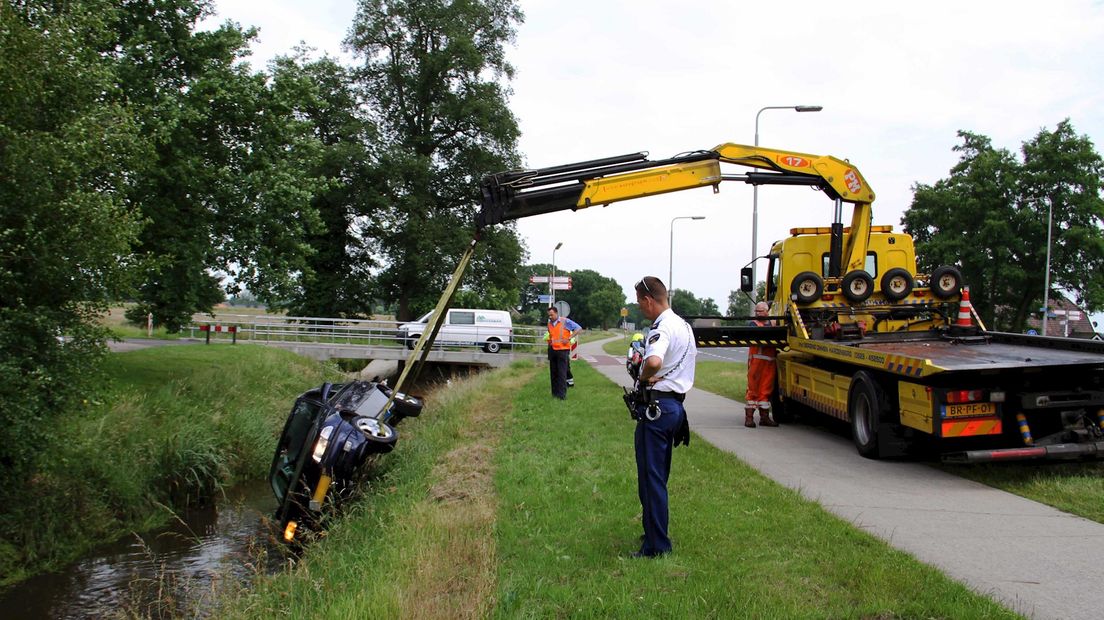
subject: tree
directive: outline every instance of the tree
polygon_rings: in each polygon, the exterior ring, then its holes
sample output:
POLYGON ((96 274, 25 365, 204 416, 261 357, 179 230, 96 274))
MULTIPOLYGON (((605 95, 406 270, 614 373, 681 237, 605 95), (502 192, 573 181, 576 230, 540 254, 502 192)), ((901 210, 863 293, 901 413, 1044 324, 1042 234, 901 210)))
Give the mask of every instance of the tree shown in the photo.
POLYGON ((1053 133, 1043 130, 1030 142, 1023 145, 1023 164, 1007 150, 994 148, 987 137, 968 132, 958 132, 963 144, 954 148, 963 155, 948 177, 930 185, 914 185, 914 200, 901 222, 916 241, 919 270, 929 272, 941 264, 957 265, 970 288, 971 300, 986 323, 994 328, 1022 331, 1029 313, 1042 304, 1045 268, 1047 208, 1053 205, 1052 285, 1071 291, 1093 311, 1103 304, 1100 267, 1104 256, 1104 235, 1099 228, 1104 211, 1100 193, 1101 159, 1087 138, 1076 136, 1068 121, 1061 122, 1053 133))
MULTIPOLYGON (((346 44, 364 61, 357 74, 362 95, 369 105, 381 136, 380 179, 388 210, 380 217, 379 250, 383 265, 376 282, 380 297, 398 303, 397 316, 404 320, 433 305, 450 272, 446 267, 465 250, 474 226, 479 181, 485 172, 514 167, 521 161, 516 151, 517 121, 507 106, 508 91, 499 81, 511 78, 513 70, 505 58, 504 45, 513 40, 515 27, 523 17, 513 0, 428 1, 413 3, 402 0, 360 0, 357 15, 346 44)), ((516 269, 524 255, 513 224, 482 231, 482 240, 470 269, 469 290, 483 298, 500 299, 516 293, 516 269)))
POLYGON ((570 317, 585 328, 604 328, 616 324, 620 318, 620 309, 626 304, 623 290, 616 280, 602 275, 595 270, 583 269, 574 271, 561 273, 572 278, 572 289, 568 291, 557 291, 557 299, 567 301, 571 308, 570 317))
POLYGON ((138 231, 138 216, 125 200, 131 171, 146 154, 135 123, 126 109, 113 100, 117 94, 114 64, 100 52, 110 47, 114 37, 109 25, 117 9, 113 3, 89 1, 80 3, 4 3, 0 9, 0 139, 0 351, 0 471, 0 505, 11 506, 19 502, 10 493, 28 493, 27 478, 37 456, 50 456, 43 448, 47 434, 57 429, 46 420, 63 412, 78 411, 94 387, 106 332, 96 320, 110 301, 129 289, 130 247, 138 231))
POLYGON ((172 332, 188 322, 194 312, 207 311, 224 297, 220 279, 246 286, 263 301, 290 296, 295 275, 307 268, 304 259, 310 250, 303 237, 319 223, 309 203, 322 184, 306 172, 314 169, 319 150, 305 122, 295 119, 280 99, 281 92, 268 90, 266 77, 241 62, 255 33, 228 23, 211 32, 196 32, 196 23, 210 12, 210 0, 135 0, 122 4, 114 27, 119 36, 110 52, 117 64, 123 100, 137 117, 151 152, 146 166, 133 171, 135 180, 129 199, 140 208, 147 223, 139 239, 137 254, 148 258, 138 295, 139 303, 127 316, 143 319, 148 311, 172 332))
POLYGON ((272 64, 273 90, 286 110, 307 121, 322 150, 311 176, 326 180, 326 185, 312 197, 311 206, 319 215, 321 225, 305 238, 311 249, 306 258, 306 267, 299 276, 292 297, 280 305, 292 314, 300 316, 363 317, 371 314, 373 294, 371 269, 377 266, 372 251, 378 215, 383 209, 383 198, 376 188, 380 182, 373 152, 378 139, 374 126, 361 115, 351 71, 329 57, 311 60, 304 49, 292 56, 279 58, 272 64))
POLYGON ((739 290, 729 292, 727 303, 726 316, 745 317, 749 317, 753 315, 753 304, 750 297, 739 290))
MULTIPOLYGON (((1058 124, 1053 133, 1042 129, 1034 139, 1022 146, 1023 164, 1020 185, 1020 195, 1024 208, 1035 214, 1044 231, 1038 236, 1045 240, 1045 218, 1048 208, 1053 210, 1053 230, 1050 286, 1074 293, 1079 305, 1083 305, 1091 311, 1098 311, 1104 306, 1104 200, 1100 191, 1104 177, 1104 162, 1087 136, 1077 134, 1067 118, 1058 124)), ((1029 299, 1025 304, 1025 316, 1034 307, 1029 299)), ((1034 290, 1041 290, 1037 276, 1034 290)), ((1045 272, 1045 257, 1041 263, 1045 272)))

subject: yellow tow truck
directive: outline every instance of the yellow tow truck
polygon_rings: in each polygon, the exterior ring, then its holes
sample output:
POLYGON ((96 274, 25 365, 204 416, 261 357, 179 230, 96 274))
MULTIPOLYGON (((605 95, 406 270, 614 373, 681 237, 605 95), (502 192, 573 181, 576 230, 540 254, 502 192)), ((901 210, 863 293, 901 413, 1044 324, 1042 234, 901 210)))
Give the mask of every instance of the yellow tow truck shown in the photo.
MULTIPOLYGON (((970 305, 960 272, 953 266, 941 266, 929 274, 917 273, 914 243, 909 235, 871 224, 874 192, 856 166, 833 157, 728 143, 664 160, 650 160, 645 152, 546 168, 509 171, 486 176, 482 183, 482 208, 477 220, 479 228, 519 218, 704 187, 717 191, 724 180, 760 185, 798 185, 818 188, 834 202, 834 218, 828 227, 793 227, 791 236, 774 243, 767 257, 767 292, 779 327, 694 327, 698 347, 746 346, 755 343, 780 346, 775 409, 783 419, 801 410, 814 410, 850 423, 855 446, 862 455, 873 458, 904 455, 933 446, 947 461, 1104 458, 1104 343, 988 331, 970 305), (721 163, 755 169, 741 174, 723 174, 721 163), (842 222, 842 203, 853 205, 849 227, 842 222)), ((750 267, 740 272, 741 289, 749 293, 754 286, 750 267)), ((736 322, 744 317, 721 317, 736 322)))

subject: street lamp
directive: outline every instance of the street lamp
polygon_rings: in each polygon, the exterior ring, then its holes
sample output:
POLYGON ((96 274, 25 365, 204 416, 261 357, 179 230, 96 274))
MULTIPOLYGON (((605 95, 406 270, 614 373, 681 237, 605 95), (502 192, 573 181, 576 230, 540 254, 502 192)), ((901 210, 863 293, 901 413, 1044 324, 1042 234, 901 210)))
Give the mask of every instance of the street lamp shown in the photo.
POLYGON ((671 304, 673 300, 673 287, 672 283, 673 277, 673 226, 675 221, 684 219, 699 220, 705 219, 705 216, 681 216, 679 217, 672 218, 670 225, 670 232, 669 277, 667 282, 668 294, 668 304, 671 304))
POLYGON ((1044 280, 1044 298, 1042 324, 1042 336, 1048 336, 1047 323, 1049 312, 1049 281, 1052 226, 1052 219, 1053 201, 1049 201, 1048 208, 1048 223, 1047 236, 1046 259, 1046 270, 1044 280))
POLYGON ((552 260, 552 275, 549 281, 549 287, 551 299, 551 306, 555 306, 555 290, 554 286, 555 274, 555 252, 563 246, 562 242, 558 242, 553 251, 552 260))
MULTIPOLYGON (((757 205, 758 185, 753 185, 753 210, 752 233, 752 287, 756 287, 758 282, 757 277, 757 205)), ((755 119, 755 124, 754 145, 759 146, 759 117, 762 112, 766 110, 779 109, 790 109, 800 112, 818 112, 822 110, 822 106, 798 105, 793 106, 767 106, 760 109, 757 113, 755 119)))

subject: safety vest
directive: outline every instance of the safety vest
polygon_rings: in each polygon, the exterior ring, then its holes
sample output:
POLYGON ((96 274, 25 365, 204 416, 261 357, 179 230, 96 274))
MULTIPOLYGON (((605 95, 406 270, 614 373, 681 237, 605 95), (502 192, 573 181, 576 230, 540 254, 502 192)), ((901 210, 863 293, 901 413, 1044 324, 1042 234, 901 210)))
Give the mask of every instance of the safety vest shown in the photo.
MULTIPOLYGON (((777 352, 776 347, 772 346, 751 345, 748 349, 748 360, 755 359, 774 361, 777 352)), ((760 327, 767 326, 767 322, 758 320, 753 320, 754 325, 760 327)))
POLYGON ((565 322, 562 318, 553 323, 548 323, 549 342, 554 350, 569 350, 571 347, 570 340, 572 331, 568 329, 565 322))

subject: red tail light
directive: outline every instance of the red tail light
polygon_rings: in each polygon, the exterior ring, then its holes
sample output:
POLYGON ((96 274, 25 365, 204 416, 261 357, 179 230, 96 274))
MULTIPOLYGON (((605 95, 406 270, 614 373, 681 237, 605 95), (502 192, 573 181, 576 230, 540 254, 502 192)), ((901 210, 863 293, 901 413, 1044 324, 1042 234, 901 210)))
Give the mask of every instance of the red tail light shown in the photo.
POLYGON ((983 400, 985 393, 981 390, 959 390, 947 392, 945 399, 948 404, 954 404, 976 402, 983 400))

